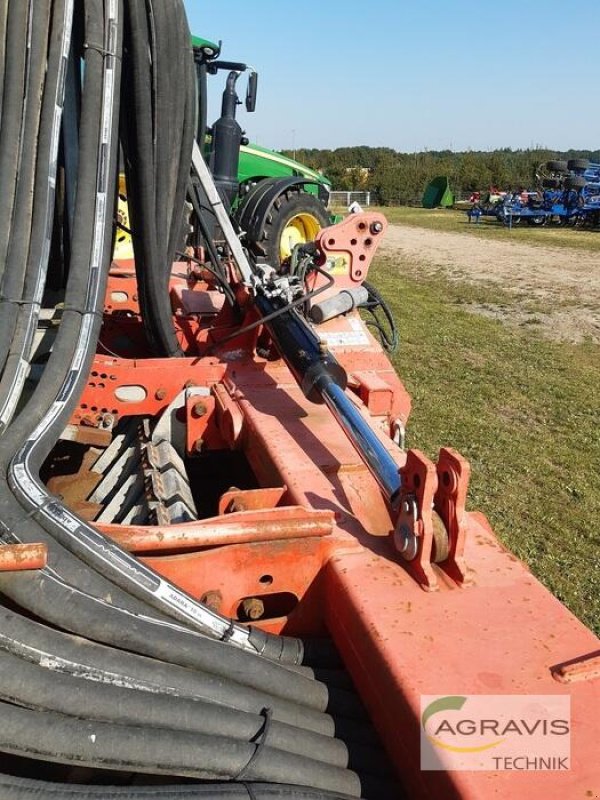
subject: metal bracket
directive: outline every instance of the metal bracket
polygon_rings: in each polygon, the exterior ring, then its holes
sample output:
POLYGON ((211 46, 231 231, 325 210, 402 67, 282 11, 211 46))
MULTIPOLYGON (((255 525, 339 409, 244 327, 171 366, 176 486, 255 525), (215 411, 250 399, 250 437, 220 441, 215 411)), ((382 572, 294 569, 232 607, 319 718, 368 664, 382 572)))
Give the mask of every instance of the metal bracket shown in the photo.
POLYGON ((442 570, 459 585, 465 582, 467 570, 464 558, 464 549, 466 534, 466 514, 465 507, 470 471, 469 463, 457 452, 448 448, 442 448, 437 465, 418 450, 408 450, 406 463, 400 470, 402 481, 399 510, 393 537, 394 548, 401 555, 405 568, 426 591, 438 590, 438 570, 442 570))
POLYGON ((465 508, 471 469, 468 461, 458 452, 450 448, 441 448, 439 455, 437 467, 438 481, 438 488, 434 498, 434 508, 442 520, 448 534, 449 544, 449 554, 442 567, 447 574, 460 584, 465 582, 467 575, 467 569, 464 556, 464 552, 467 528, 466 522, 467 518, 465 508))

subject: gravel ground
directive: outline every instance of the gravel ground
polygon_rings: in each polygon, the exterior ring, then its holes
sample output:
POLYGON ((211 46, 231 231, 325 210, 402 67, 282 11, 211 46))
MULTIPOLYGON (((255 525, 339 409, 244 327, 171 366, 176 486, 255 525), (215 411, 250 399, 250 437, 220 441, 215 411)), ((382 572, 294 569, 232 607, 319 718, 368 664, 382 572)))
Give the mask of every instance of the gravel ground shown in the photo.
POLYGON ((507 241, 487 240, 483 238, 396 224, 390 226, 380 247, 381 254, 391 256, 399 254, 415 264, 414 270, 426 274, 445 274, 450 280, 495 285, 514 296, 516 302, 503 305, 470 303, 464 306, 469 311, 502 320, 508 324, 535 324, 543 335, 555 340, 573 342, 588 340, 600 343, 600 261, 597 254, 514 242, 507 231, 507 241))

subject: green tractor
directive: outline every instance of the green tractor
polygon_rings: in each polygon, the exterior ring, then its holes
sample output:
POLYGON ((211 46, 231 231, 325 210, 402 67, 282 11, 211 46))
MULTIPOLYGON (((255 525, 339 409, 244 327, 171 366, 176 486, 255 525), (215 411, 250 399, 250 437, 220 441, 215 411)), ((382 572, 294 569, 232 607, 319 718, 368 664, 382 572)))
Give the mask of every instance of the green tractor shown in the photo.
MULTIPOLYGON (((294 160, 274 151, 249 142, 236 119, 237 106, 241 104, 236 89, 238 78, 247 71, 249 77, 245 103, 247 111, 254 112, 256 104, 258 74, 246 64, 219 60, 221 46, 200 37, 192 37, 197 79, 198 118, 196 136, 225 204, 245 234, 245 242, 248 247, 271 263, 282 264, 289 259, 295 246, 315 239, 320 229, 331 223, 332 219, 327 210, 331 183, 324 175, 294 160), (208 113, 207 90, 208 76, 217 74, 220 70, 228 73, 222 101, 221 116, 210 128, 207 124, 208 113)), ((127 232, 128 222, 125 181, 123 176, 120 185, 121 199, 119 215, 122 224, 115 251, 115 259, 133 258, 130 236, 127 232)))
POLYGON ((258 75, 246 64, 219 60, 221 46, 194 36, 192 40, 197 74, 199 106, 197 136, 218 187, 242 230, 246 231, 246 242, 249 247, 272 262, 286 262, 295 245, 314 240, 319 230, 331 222, 327 209, 331 185, 329 180, 319 173, 276 152, 249 143, 236 119, 236 110, 240 103, 236 89, 238 78, 247 71, 249 76, 245 103, 247 111, 254 112, 256 105, 258 75), (217 73, 222 70, 228 73, 222 100, 221 117, 207 129, 207 75, 217 73))

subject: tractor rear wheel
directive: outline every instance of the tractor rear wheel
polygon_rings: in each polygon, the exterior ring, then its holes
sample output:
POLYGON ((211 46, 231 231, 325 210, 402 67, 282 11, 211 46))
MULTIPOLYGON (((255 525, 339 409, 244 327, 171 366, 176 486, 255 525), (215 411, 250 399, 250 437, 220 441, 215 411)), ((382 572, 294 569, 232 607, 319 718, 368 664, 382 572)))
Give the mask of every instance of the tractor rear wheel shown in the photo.
POLYGON ((546 167, 547 170, 553 173, 568 173, 568 167, 567 162, 563 161, 551 160, 547 162, 546 167))
POLYGON ((572 159, 567 162, 568 169, 574 171, 585 170, 589 168, 590 164, 589 160, 585 159, 572 159))
POLYGON ((323 204, 313 195, 298 189, 293 188, 287 190, 277 198, 267 217, 262 231, 260 244, 270 262, 274 265, 282 264, 289 260, 295 246, 314 240, 321 229, 330 224, 330 218, 323 204))
POLYGON ((586 179, 582 176, 571 176, 566 178, 564 182, 565 188, 570 189, 580 189, 584 188, 587 184, 586 179))

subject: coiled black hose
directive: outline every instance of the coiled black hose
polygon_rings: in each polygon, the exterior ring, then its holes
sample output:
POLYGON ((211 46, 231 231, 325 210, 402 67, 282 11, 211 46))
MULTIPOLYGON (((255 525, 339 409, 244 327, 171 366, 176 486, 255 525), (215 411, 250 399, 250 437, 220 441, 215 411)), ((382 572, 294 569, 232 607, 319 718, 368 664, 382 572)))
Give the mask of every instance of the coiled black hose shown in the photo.
POLYGON ((133 240, 141 308, 148 339, 157 354, 171 356, 183 355, 175 334, 169 297, 169 282, 171 267, 179 241, 195 128, 195 75, 190 35, 182 4, 163 0, 131 0, 127 5, 127 20, 130 33, 129 56, 125 65, 124 104, 136 112, 123 118, 129 210, 135 235, 133 240))
POLYGON ((4 366, 13 336, 18 309, 22 298, 27 259, 30 244, 31 218, 33 207, 35 172, 38 149, 43 94, 45 79, 51 11, 51 0, 36 0, 35 13, 31 15, 28 67, 25 87, 23 127, 20 150, 20 164, 17 177, 11 232, 6 257, 6 266, 0 285, 0 318, 2 322, 0 329, 0 372, 4 366))
POLYGON ((4 800, 55 800, 65 798, 76 800, 164 800, 350 800, 349 796, 336 793, 323 792, 305 787, 254 783, 250 784, 231 783, 223 785, 176 786, 100 787, 62 784, 58 785, 52 783, 0 775, 0 788, 4 800))
POLYGON ((21 658, 50 670, 81 678, 156 694, 164 694, 208 700, 218 705, 259 715, 264 707, 270 707, 274 719, 297 727, 299 735, 305 730, 340 738, 347 742, 371 746, 375 744, 373 730, 363 721, 356 721, 343 717, 334 718, 330 715, 254 689, 244 683, 241 674, 239 683, 233 683, 203 671, 108 647, 49 628, 9 609, 0 607, 0 648, 21 658))
POLYGON ((71 32, 73 16, 73 0, 57 0, 53 7, 46 75, 39 131, 30 236, 24 280, 25 286, 22 301, 16 307, 16 318, 12 340, 0 382, 0 436, 12 419, 26 379, 31 347, 37 324, 45 284, 53 225, 60 127, 58 123, 62 114, 64 94, 64 66, 71 43, 71 32))
POLYGON ((3 106, 0 128, 0 213, 0 281, 4 274, 12 224, 18 171, 20 162, 21 142, 25 112, 25 103, 29 48, 25 45, 29 40, 30 10, 30 2, 22 1, 17 3, 13 2, 9 4, 6 22, 6 44, 4 62, 4 76, 2 102, 3 106))

